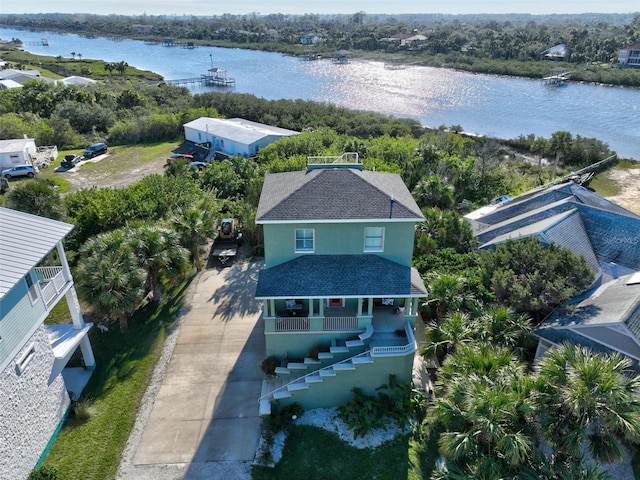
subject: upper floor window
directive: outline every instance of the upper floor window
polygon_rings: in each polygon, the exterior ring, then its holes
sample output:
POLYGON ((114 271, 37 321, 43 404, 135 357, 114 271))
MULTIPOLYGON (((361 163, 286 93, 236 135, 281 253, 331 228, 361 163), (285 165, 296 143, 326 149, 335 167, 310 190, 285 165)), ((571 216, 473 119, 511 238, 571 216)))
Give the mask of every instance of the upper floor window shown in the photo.
POLYGON ((38 300, 38 291, 36 286, 34 283, 33 278, 30 272, 28 272, 25 276, 24 278, 27 285, 28 290, 32 305, 34 303, 38 300))
POLYGON ((365 227, 364 252, 382 252, 384 249, 384 227, 365 227))
POLYGON ((295 252, 314 252, 314 229, 295 229, 295 252))

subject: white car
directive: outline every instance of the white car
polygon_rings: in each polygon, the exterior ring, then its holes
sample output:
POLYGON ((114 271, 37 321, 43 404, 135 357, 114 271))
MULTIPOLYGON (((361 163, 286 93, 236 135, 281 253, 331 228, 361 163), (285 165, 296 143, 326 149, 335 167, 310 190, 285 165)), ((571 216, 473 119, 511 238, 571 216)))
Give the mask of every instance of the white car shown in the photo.
POLYGON ((21 165, 17 165, 11 168, 2 171, 2 176, 8 180, 17 177, 24 177, 33 178, 39 171, 35 166, 28 164, 21 165))

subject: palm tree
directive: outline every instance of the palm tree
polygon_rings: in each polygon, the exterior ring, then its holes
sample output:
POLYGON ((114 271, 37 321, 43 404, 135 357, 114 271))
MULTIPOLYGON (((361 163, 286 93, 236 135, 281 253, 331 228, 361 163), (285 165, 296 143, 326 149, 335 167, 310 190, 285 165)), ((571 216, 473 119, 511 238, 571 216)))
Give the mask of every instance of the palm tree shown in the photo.
POLYGON ((518 314, 511 308, 501 305, 491 307, 476 323, 478 335, 478 340, 509 348, 522 354, 529 348, 535 345, 536 342, 532 332, 531 321, 527 315, 523 314, 518 314))
POLYGON ((608 355, 599 355, 586 348, 564 343, 559 347, 551 350, 543 357, 537 366, 538 395, 537 400, 541 416, 541 427, 545 438, 556 450, 557 455, 564 459, 580 459, 585 444, 596 461, 608 463, 620 460, 623 455, 622 440, 640 440, 640 377, 627 372, 632 363, 618 354, 608 355))
POLYGON ((77 53, 76 56, 77 56, 79 60, 81 60, 83 55, 81 53, 77 53))
POLYGON ((75 50, 74 52, 71 52, 70 54, 75 61, 76 54, 75 50))
POLYGON ((44 180, 34 180, 27 182, 23 182, 11 190, 7 195, 7 206, 13 209, 57 220, 62 220, 64 216, 64 206, 60 194, 56 191, 44 180))
POLYGON ((428 299, 422 307, 433 308, 436 320, 441 320, 450 312, 458 310, 472 300, 472 296, 467 290, 465 278, 454 274, 433 272, 429 277, 427 289, 428 293, 428 299))
POLYGON ((201 245, 205 244, 215 233, 215 223, 212 217, 204 207, 181 210, 178 214, 174 216, 171 222, 174 228, 181 237, 181 244, 190 251, 193 265, 199 271, 203 268, 201 257, 201 245))
POLYGON ((572 144, 573 139, 571 133, 567 131, 559 131, 552 134, 549 143, 549 147, 555 154, 555 158, 551 178, 552 181, 555 177, 556 169, 560 159, 567 154, 572 144))
POLYGON ((125 331, 128 327, 127 319, 140 304, 143 298, 143 286, 146 278, 145 271, 138 266, 138 259, 128 243, 128 239, 122 230, 116 230, 92 238, 86 242, 80 251, 80 258, 76 277, 78 285, 78 294, 85 301, 99 314, 110 320, 118 321, 121 329, 125 331))
POLYGON ((421 350, 422 355, 427 358, 436 356, 441 363, 444 360, 445 356, 456 351, 458 347, 473 340, 473 336, 472 323, 468 314, 459 311, 455 311, 446 316, 441 322, 432 321, 427 324, 425 331, 428 342, 421 350))
POLYGON ((443 391, 435 400, 429 414, 432 420, 444 430, 439 439, 440 452, 451 469, 467 473, 461 477, 452 476, 439 478, 513 478, 522 467, 530 464, 535 454, 533 442, 533 426, 529 421, 535 409, 530 395, 531 384, 524 374, 526 368, 509 349, 486 345, 479 347, 464 345, 447 358, 441 372, 443 391), (489 477, 485 472, 493 472, 489 477))
POLYGON ((138 259, 138 263, 146 272, 146 280, 143 288, 145 294, 149 294, 154 302, 160 302, 162 298, 162 285, 164 281, 174 282, 183 277, 189 258, 189 251, 181 246, 179 235, 174 231, 164 228, 153 226, 148 226, 130 230, 128 234, 130 238, 131 246, 138 259))
POLYGON ((419 181, 414 189, 413 194, 418 204, 422 207, 437 207, 443 209, 448 209, 454 204, 454 188, 439 176, 435 175, 431 175, 419 181))
POLYGON ((104 67, 104 69, 108 72, 109 76, 111 76, 111 72, 115 70, 117 70, 117 68, 115 64, 110 62, 105 62, 104 67))
POLYGON ((128 63, 123 61, 121 61, 115 64, 115 66, 117 71, 121 74, 122 78, 124 78, 126 70, 128 66, 128 63))

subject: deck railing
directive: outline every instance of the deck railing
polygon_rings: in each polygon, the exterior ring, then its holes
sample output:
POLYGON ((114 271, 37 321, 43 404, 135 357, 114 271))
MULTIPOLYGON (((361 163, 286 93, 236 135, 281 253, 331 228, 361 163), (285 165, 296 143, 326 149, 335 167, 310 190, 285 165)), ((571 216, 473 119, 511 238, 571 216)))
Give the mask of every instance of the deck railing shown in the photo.
MULTIPOLYGON (((277 317, 275 320, 275 332, 288 332, 311 331, 311 318, 307 317, 277 317)), ((322 331, 356 331, 361 330, 358 326, 358 317, 353 316, 349 317, 326 317, 322 318, 322 331)), ((320 317, 316 320, 320 321, 320 317)), ((314 329, 319 327, 314 326, 314 329)))
POLYGON ((276 320, 275 325, 275 332, 301 331, 310 331, 310 323, 308 317, 281 317, 276 320))
POLYGON ((35 267, 36 274, 40 282, 40 287, 44 301, 48 308, 62 290, 67 282, 65 280, 61 266, 54 267, 35 267))
POLYGON ((352 317, 325 317, 323 320, 323 331, 340 331, 342 330, 347 331, 358 330, 358 317, 352 317))
POLYGON ((416 351, 416 341, 411 327, 408 321, 405 325, 405 330, 407 337, 407 342, 405 345, 395 346, 379 346, 371 348, 371 357, 380 356, 389 356, 402 355, 416 351))

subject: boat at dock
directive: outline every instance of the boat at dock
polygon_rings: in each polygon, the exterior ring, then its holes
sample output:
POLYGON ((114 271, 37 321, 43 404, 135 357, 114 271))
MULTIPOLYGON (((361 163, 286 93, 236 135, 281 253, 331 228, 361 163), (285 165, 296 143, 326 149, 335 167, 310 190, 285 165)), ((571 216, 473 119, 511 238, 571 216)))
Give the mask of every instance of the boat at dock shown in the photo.
POLYGON ((550 75, 543 78, 544 85, 553 86, 562 86, 567 85, 569 80, 570 80, 571 74, 568 70, 561 68, 556 68, 551 71, 550 75))
POLYGON ((202 84, 209 86, 231 86, 235 84, 235 78, 227 77, 226 70, 218 67, 213 67, 208 70, 206 74, 201 74, 202 84))

